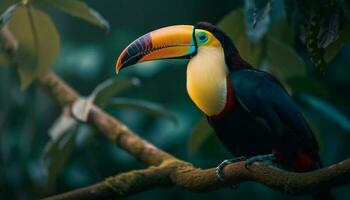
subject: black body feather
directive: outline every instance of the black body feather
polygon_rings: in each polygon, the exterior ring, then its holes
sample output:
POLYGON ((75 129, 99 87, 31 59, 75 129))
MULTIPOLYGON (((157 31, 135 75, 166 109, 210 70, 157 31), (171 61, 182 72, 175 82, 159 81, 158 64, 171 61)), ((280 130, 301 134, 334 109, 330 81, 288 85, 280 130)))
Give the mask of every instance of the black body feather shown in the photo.
MULTIPOLYGON (((277 162, 284 168, 293 171, 308 171, 323 167, 320 159, 318 145, 312 132, 301 113, 279 81, 269 73, 254 69, 246 62, 241 58, 236 48, 229 37, 222 31, 212 24, 205 22, 201 22, 196 25, 196 28, 204 29, 212 33, 220 42, 224 50, 225 56, 225 61, 229 71, 228 77, 231 81, 234 95, 234 104, 230 112, 226 112, 224 116, 207 118, 221 141, 234 156, 244 156, 249 157, 257 155, 268 154, 272 153, 276 150, 281 154, 283 158, 277 162), (304 169, 296 169, 295 162, 301 161, 300 152, 305 153, 315 164, 304 169)), ((322 191, 313 195, 313 199, 334 199, 329 191, 322 191)))

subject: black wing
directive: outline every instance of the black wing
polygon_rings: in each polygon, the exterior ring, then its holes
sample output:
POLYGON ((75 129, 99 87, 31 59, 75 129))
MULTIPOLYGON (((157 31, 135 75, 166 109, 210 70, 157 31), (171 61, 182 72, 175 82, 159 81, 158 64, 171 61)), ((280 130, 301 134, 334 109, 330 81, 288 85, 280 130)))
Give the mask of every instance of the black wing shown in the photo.
POLYGON ((292 145, 301 145, 306 150, 318 157, 318 145, 312 132, 301 113, 299 112, 297 107, 279 81, 266 72, 253 69, 241 69, 230 72, 230 77, 232 81, 236 96, 241 104, 243 104, 244 108, 252 114, 259 120, 264 120, 273 134, 274 134, 278 137, 282 137, 288 140, 291 140, 292 145))

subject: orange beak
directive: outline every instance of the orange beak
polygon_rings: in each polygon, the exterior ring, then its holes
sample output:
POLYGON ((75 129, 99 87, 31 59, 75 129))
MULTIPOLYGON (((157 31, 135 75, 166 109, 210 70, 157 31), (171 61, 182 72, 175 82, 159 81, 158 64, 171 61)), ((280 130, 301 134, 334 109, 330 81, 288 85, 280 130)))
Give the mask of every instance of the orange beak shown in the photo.
POLYGON ((196 53, 197 49, 194 38, 194 26, 186 25, 176 25, 159 29, 151 32, 140 37, 133 42, 127 47, 123 51, 119 57, 116 66, 116 72, 118 73, 121 69, 134 64, 154 60, 172 58, 188 58, 192 55, 196 53))

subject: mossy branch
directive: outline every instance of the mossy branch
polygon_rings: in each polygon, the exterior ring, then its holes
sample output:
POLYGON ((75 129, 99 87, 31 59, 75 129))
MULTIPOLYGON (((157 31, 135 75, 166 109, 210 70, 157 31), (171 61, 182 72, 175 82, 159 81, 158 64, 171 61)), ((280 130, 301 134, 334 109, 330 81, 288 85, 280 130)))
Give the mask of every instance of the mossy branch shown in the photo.
POLYGON ((114 197, 123 197, 131 195, 158 187, 177 186, 195 192, 208 192, 239 183, 250 181, 258 182, 282 192, 294 195, 309 194, 349 183, 350 181, 350 159, 319 170, 305 173, 297 173, 284 171, 258 162, 247 169, 244 162, 240 162, 229 165, 225 167, 224 171, 227 181, 224 183, 218 180, 216 176, 216 168, 206 169, 201 169, 188 165, 181 161, 167 162, 157 167, 151 167, 146 169, 130 171, 108 178, 101 182, 69 192, 46 198, 43 200, 90 199, 102 199, 114 197))

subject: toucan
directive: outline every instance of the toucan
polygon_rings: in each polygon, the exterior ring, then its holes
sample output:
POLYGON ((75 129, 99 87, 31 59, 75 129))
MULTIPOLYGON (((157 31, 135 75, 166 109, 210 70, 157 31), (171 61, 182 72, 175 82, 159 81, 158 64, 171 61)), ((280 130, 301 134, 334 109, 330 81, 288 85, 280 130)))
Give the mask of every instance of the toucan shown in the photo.
MULTIPOLYGON (((157 29, 138 38, 123 50, 116 63, 116 72, 134 64, 159 59, 188 59, 186 85, 189 96, 196 106, 204 113, 219 139, 235 158, 223 161, 217 168, 217 177, 224 182, 223 168, 228 164, 240 160, 246 160, 246 164, 250 165, 256 161, 272 161, 285 169, 297 172, 304 172, 314 170, 322 167, 318 144, 313 133, 302 115, 284 87, 274 76, 267 72, 254 68, 243 59, 232 41, 226 34, 217 27, 207 22, 200 22, 194 26, 190 25, 175 25, 157 29)), ((321 191, 313 194, 313 199, 334 199, 329 191, 321 191)))

